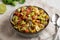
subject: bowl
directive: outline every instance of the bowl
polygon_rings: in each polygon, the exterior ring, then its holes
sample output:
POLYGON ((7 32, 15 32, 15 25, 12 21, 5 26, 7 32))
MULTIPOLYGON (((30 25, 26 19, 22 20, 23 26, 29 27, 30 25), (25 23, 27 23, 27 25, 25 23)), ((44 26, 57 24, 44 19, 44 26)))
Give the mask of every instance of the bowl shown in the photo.
MULTIPOLYGON (((23 37, 30 38, 36 37, 39 36, 39 35, 41 32, 42 31, 46 28, 49 23, 49 18, 48 20, 48 24, 41 30, 35 33, 25 33, 21 32, 13 27, 14 25, 12 23, 12 18, 14 14, 14 13, 17 9, 10 15, 10 19, 9 19, 12 26, 16 33, 23 37)), ((49 16, 47 12, 43 9, 45 13, 49 16)), ((33 6, 39 8, 37 9, 42 9, 42 8, 35 6, 33 6)), ((30 7, 28 6, 27 6, 25 7, 30 7)), ((21 7, 20 6, 20 8, 21 8, 21 7)))

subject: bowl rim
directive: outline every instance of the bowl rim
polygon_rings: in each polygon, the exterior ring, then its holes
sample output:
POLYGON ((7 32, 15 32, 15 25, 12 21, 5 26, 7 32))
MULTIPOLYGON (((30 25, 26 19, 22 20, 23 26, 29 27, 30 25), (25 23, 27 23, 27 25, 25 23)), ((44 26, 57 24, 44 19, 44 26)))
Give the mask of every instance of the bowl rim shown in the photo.
MULTIPOLYGON (((14 30, 15 29, 17 32, 25 34, 36 34, 41 32, 42 31, 48 26, 50 17, 49 17, 48 22, 48 24, 42 29, 37 32, 33 33, 27 33, 21 32, 15 28, 14 29, 13 24, 11 23, 14 12, 18 9, 17 7, 17 9, 12 12, 10 16, 9 20, 11 24, 14 30)), ((45 13, 49 16, 48 13, 42 8, 37 6, 33 6, 38 8, 44 10, 45 13)), ((26 5, 25 7, 29 7, 31 5, 27 6, 26 5)), ((19 7, 19 8, 24 7, 24 6, 23 6, 19 7)))

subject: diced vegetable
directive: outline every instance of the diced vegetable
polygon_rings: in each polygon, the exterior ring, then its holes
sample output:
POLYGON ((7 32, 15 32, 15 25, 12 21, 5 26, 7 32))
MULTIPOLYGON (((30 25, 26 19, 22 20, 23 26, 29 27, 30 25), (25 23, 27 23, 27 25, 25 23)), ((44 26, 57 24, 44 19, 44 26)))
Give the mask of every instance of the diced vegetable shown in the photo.
POLYGON ((40 14, 43 14, 44 12, 44 10, 42 8, 40 11, 40 14))
POLYGON ((32 12, 31 15, 32 16, 36 13, 32 12))
POLYGON ((22 27, 21 30, 26 30, 26 27, 22 27))
POLYGON ((44 29, 44 28, 48 23, 49 17, 44 11, 44 10, 37 8, 39 7, 31 6, 26 6, 22 7, 16 10, 13 16, 13 17, 12 21, 13 25, 18 25, 14 27, 21 32, 28 33, 35 33, 43 29, 44 29), (41 12, 40 13, 40 11, 41 11, 41 12))
POLYGON ((44 17, 40 16, 38 16, 38 19, 42 20, 46 20, 44 17))
POLYGON ((25 21, 21 21, 21 25, 23 24, 27 24, 26 23, 25 21))
POLYGON ((30 30, 26 29, 25 32, 28 33, 29 31, 30 30))
POLYGON ((47 21, 49 18, 50 17, 46 15, 45 19, 46 18, 47 21))
POLYGON ((28 9, 26 8, 28 7, 23 7, 24 10, 28 9))
POLYGON ((40 23, 40 20, 36 20, 37 23, 40 23))
POLYGON ((26 26, 29 27, 29 23, 28 22, 26 26))
POLYGON ((32 30, 30 27, 29 30, 32 34, 33 33, 37 31, 34 29, 32 30))
POLYGON ((28 8, 26 9, 27 15, 30 14, 31 10, 28 8))
POLYGON ((43 20, 40 22, 45 25, 46 23, 47 25, 47 21, 43 20))
POLYGON ((41 29, 37 26, 35 27, 36 31, 39 31, 41 29))
POLYGON ((16 24, 12 21, 10 22, 14 25, 16 24))
POLYGON ((17 29, 18 28, 16 24, 15 26, 13 27, 17 29))
POLYGON ((45 25, 43 24, 39 24, 40 29, 43 29, 45 25))
POLYGON ((37 15, 35 15, 31 17, 33 18, 31 19, 37 19, 37 15))
POLYGON ((39 11, 39 9, 35 7, 33 7, 33 11, 38 14, 40 14, 39 11))
POLYGON ((17 11, 20 12, 22 10, 18 8, 17 11))
POLYGON ((28 17, 28 20, 32 20, 32 18, 30 17, 28 17))
POLYGON ((14 23, 17 24, 18 20, 18 18, 19 17, 15 16, 13 18, 14 23))

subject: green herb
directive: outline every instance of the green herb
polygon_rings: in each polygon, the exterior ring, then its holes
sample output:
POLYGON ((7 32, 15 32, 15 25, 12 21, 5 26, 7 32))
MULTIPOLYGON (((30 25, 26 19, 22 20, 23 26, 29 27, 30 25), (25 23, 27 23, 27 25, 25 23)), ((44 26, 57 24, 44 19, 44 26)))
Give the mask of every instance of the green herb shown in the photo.
POLYGON ((26 0, 20 0, 19 3, 23 4, 25 1, 26 0))
POLYGON ((15 6, 16 4, 16 2, 18 2, 22 4, 26 1, 24 0, 2 0, 3 2, 3 3, 15 6))
POLYGON ((6 4, 10 4, 14 1, 12 0, 1 0, 4 1, 2 2, 6 4))
POLYGON ((12 4, 14 7, 16 5, 16 1, 13 1, 12 4))

